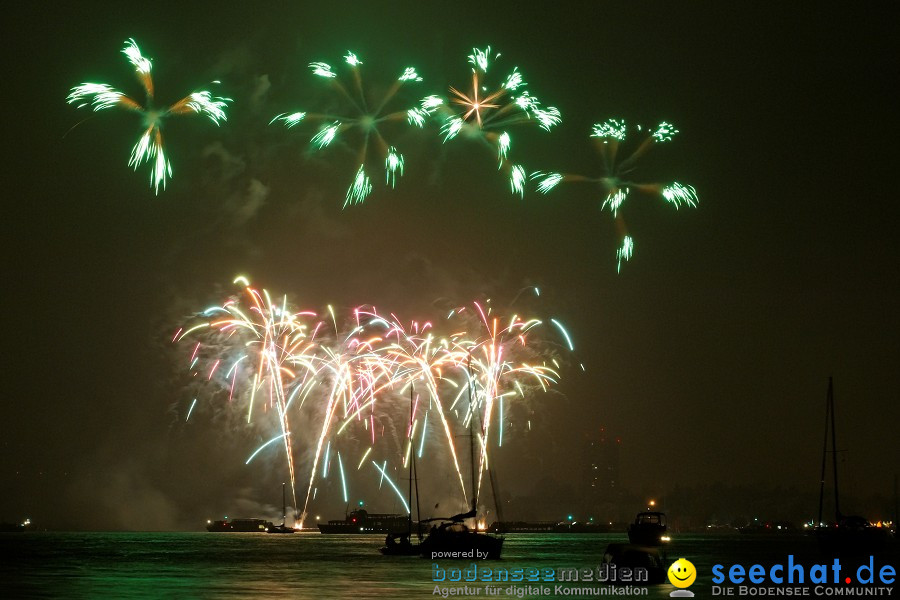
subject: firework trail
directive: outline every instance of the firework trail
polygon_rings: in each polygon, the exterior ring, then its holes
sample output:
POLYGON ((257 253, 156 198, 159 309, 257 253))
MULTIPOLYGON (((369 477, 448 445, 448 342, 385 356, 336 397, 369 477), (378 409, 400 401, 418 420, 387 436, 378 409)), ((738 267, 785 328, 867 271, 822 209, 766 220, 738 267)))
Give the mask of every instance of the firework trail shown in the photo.
POLYGON ((104 83, 83 83, 72 88, 67 98, 68 104, 76 104, 78 108, 90 106, 96 112, 112 108, 117 108, 138 113, 142 119, 143 133, 132 149, 128 164, 136 170, 145 162, 150 164, 150 185, 158 195, 160 185, 165 189, 167 177, 172 177, 172 168, 163 144, 162 127, 164 119, 170 116, 195 114, 208 117, 216 126, 226 119, 225 107, 231 98, 214 97, 209 91, 201 90, 195 91, 167 107, 157 107, 155 103, 154 86, 151 74, 152 61, 143 55, 133 39, 128 39, 122 52, 127 58, 144 90, 146 99, 142 104, 109 85, 104 83))
MULTIPOLYGON (((371 444, 376 442, 376 418, 384 418, 377 411, 385 401, 376 402, 380 389, 390 389, 393 375, 389 363, 376 353, 374 346, 381 338, 367 339, 368 331, 357 325, 347 332, 340 328, 332 308, 328 307, 329 318, 308 310, 298 310, 289 306, 286 296, 275 302, 267 291, 254 289, 244 277, 234 281, 244 286, 244 293, 198 314, 199 322, 178 333, 174 342, 201 337, 192 348, 188 370, 195 372, 204 371, 206 381, 216 381, 221 389, 227 390, 229 402, 239 398, 246 401, 247 424, 251 423, 253 414, 261 409, 265 420, 273 413, 278 434, 261 445, 247 458, 247 464, 269 446, 281 442, 285 452, 295 507, 298 507, 295 450, 298 443, 314 447, 304 505, 303 516, 313 494, 317 468, 324 450, 328 448, 337 423, 343 423, 342 429, 353 423, 371 435, 371 444), (299 412, 308 401, 313 405, 314 419, 299 412)), ((344 469, 341 463, 340 473, 345 490, 344 469)))
POLYGON ((597 177, 549 172, 533 172, 529 178, 537 181, 537 190, 545 195, 562 182, 586 182, 596 184, 605 196, 601 209, 608 208, 616 221, 621 245, 616 251, 617 271, 621 270, 622 262, 630 260, 634 249, 634 241, 628 233, 620 210, 632 191, 659 196, 677 209, 684 205, 696 208, 698 201, 696 190, 691 186, 675 182, 667 183, 638 183, 631 180, 630 175, 635 170, 637 161, 656 145, 670 142, 679 131, 670 123, 662 122, 653 130, 638 125, 632 128, 633 132, 643 138, 637 146, 626 158, 619 160, 619 148, 626 140, 630 130, 624 120, 610 119, 604 122, 595 124, 590 137, 596 141, 601 158, 603 173, 597 177))
MULTIPOLYGON (((238 278, 244 293, 198 314, 199 322, 177 333, 174 341, 201 338, 192 348, 188 368, 228 391, 228 400, 245 399, 248 424, 256 406, 260 405, 266 418, 273 413, 277 434, 257 448, 248 458, 247 463, 270 446, 280 444, 285 452, 296 507, 296 453, 298 446, 310 447, 308 484, 300 518, 301 525, 314 494, 317 477, 328 478, 330 457, 336 455, 341 486, 346 498, 347 480, 341 447, 347 455, 348 442, 364 447, 357 471, 368 465, 396 492, 396 487, 386 474, 388 460, 372 460, 377 455, 400 456, 403 464, 410 459, 414 440, 419 440, 418 456, 423 454, 427 438, 437 460, 450 464, 465 504, 478 495, 483 474, 488 467, 492 432, 497 427, 501 446, 505 419, 510 417, 504 405, 555 385, 560 375, 557 349, 564 346, 535 336, 543 321, 513 316, 507 320, 494 314, 489 302, 452 310, 447 318, 448 335, 436 334, 431 322, 403 324, 395 315, 383 316, 373 307, 359 307, 341 323, 330 306, 326 315, 290 307, 285 297, 276 302, 265 290, 257 291, 243 278, 238 278), (455 439, 460 429, 475 430, 478 447, 477 481, 468 492, 455 439)), ((562 341, 571 349, 571 340, 559 321, 551 320, 562 341)), ((188 418, 198 402, 191 403, 188 418)))
MULTIPOLYGON (((249 400, 247 406, 247 422, 250 423, 257 397, 265 407, 275 410, 280 435, 265 443, 263 447, 280 439, 284 445, 294 502, 296 507, 295 470, 292 448, 292 433, 287 411, 295 398, 287 387, 297 378, 297 372, 292 368, 297 355, 302 356, 308 344, 309 313, 288 311, 286 297, 277 305, 264 289, 262 293, 250 287, 246 279, 238 278, 245 286, 246 308, 234 297, 221 306, 211 307, 199 314, 203 321, 178 334, 175 341, 180 341, 201 330, 205 334, 206 346, 214 350, 214 358, 205 379, 212 380, 223 361, 228 359, 232 365, 220 376, 226 381, 230 401, 234 397, 237 380, 241 377, 249 386, 249 400), (223 355, 217 354, 223 349, 228 349, 223 355)), ((197 368, 201 344, 194 347, 189 369, 197 368)), ((262 448, 248 458, 248 464, 262 448)))
MULTIPOLYGON (((532 340, 535 332, 546 323, 536 318, 524 319, 515 314, 507 319, 495 314, 489 302, 485 304, 475 302, 469 307, 458 308, 451 313, 450 318, 463 319, 467 325, 467 334, 454 340, 450 348, 459 371, 465 378, 450 408, 463 407, 463 422, 470 431, 474 431, 477 439, 478 456, 473 495, 479 497, 484 473, 489 467, 488 452, 493 427, 498 429, 499 445, 502 445, 505 403, 517 398, 524 400, 536 387, 545 392, 559 380, 559 363, 556 357, 556 349, 544 339, 532 340)), ((560 332, 564 334, 567 343, 571 348, 571 341, 567 332, 558 321, 551 319, 560 332)))
POLYGON ((399 110, 395 109, 397 95, 405 85, 423 81, 413 66, 404 68, 385 93, 376 100, 364 89, 360 66, 364 64, 354 52, 348 52, 342 61, 350 73, 349 82, 344 81, 329 63, 313 62, 309 66, 314 76, 327 80, 339 97, 340 108, 331 113, 311 113, 300 111, 278 114, 269 124, 279 122, 289 129, 306 122, 318 123, 318 129, 309 142, 314 151, 324 149, 340 139, 351 136, 358 145, 356 152, 356 172, 346 194, 344 206, 361 203, 370 195, 373 189, 373 184, 369 174, 376 157, 384 169, 384 183, 394 189, 399 178, 403 175, 405 159, 395 146, 385 139, 385 131, 390 129, 392 124, 405 121, 416 127, 423 127, 425 113, 418 107, 399 110))
POLYGON ((543 107, 537 97, 524 88, 529 86, 516 66, 503 78, 491 82, 488 73, 494 73, 493 62, 501 56, 489 47, 483 49, 473 48, 472 54, 468 56, 472 74, 471 82, 460 88, 451 86, 447 97, 429 96, 419 104, 422 115, 436 113, 441 123, 441 133, 445 143, 457 137, 476 139, 496 153, 498 162, 498 170, 504 171, 509 179, 511 193, 523 196, 526 182, 526 172, 523 166, 512 161, 509 156, 512 145, 511 128, 523 125, 531 125, 547 131, 561 122, 560 110, 551 106, 543 107))
POLYGON ((459 370, 464 354, 452 348, 464 334, 459 332, 446 337, 437 337, 432 330, 432 324, 413 322, 406 328, 392 313, 390 319, 381 318, 373 308, 371 312, 360 312, 370 323, 384 327, 384 342, 381 347, 380 353, 393 374, 392 385, 400 386, 402 399, 404 390, 415 383, 419 388, 424 390, 427 403, 417 403, 414 408, 407 434, 408 444, 411 452, 412 440, 418 424, 419 406, 424 408, 422 436, 422 445, 426 434, 424 427, 430 411, 435 411, 438 422, 439 434, 443 434, 453 470, 459 483, 462 496, 466 499, 466 487, 458 451, 454 442, 452 415, 452 407, 447 407, 446 393, 460 387, 454 379, 454 372, 459 370))

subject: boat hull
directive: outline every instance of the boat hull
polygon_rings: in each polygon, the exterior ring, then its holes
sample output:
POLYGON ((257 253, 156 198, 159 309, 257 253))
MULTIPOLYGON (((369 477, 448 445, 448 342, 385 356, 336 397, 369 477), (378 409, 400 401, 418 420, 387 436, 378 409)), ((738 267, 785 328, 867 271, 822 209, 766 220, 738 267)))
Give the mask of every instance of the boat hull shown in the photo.
POLYGON ((505 537, 472 531, 458 532, 443 532, 439 530, 430 534, 420 545, 420 554, 425 558, 431 559, 440 558, 465 558, 495 560, 500 558, 505 537))
POLYGON ((319 532, 326 534, 396 534, 408 531, 410 527, 409 515, 369 513, 365 510, 351 511, 344 520, 331 520, 324 524, 318 524, 319 532))
POLYGON ((242 533, 251 532, 260 533, 265 532, 268 528, 273 527, 273 523, 260 519, 234 519, 230 521, 224 520, 211 522, 206 528, 208 532, 233 532, 242 533))
POLYGON ((628 532, 628 537, 631 544, 642 546, 660 546, 663 542, 662 538, 666 533, 665 529, 660 530, 656 529, 640 529, 630 528, 628 532))
POLYGON ((267 534, 291 534, 295 533, 295 529, 282 524, 283 525, 275 525, 270 527, 265 530, 267 534))
POLYGON ((633 524, 628 527, 628 535, 630 543, 643 546, 660 546, 663 542, 663 538, 666 534, 667 530, 665 514, 660 512, 645 511, 638 514, 633 524))
POLYGON ((615 543, 608 545, 603 557, 603 564, 614 565, 618 568, 630 568, 634 574, 636 569, 642 569, 646 575, 646 579, 631 582, 636 585, 653 585, 663 583, 667 580, 666 563, 658 548, 632 544, 615 543))
POLYGON ((422 554, 421 544, 414 544, 407 542, 401 542, 397 543, 389 544, 379 549, 380 553, 387 556, 417 556, 422 554))

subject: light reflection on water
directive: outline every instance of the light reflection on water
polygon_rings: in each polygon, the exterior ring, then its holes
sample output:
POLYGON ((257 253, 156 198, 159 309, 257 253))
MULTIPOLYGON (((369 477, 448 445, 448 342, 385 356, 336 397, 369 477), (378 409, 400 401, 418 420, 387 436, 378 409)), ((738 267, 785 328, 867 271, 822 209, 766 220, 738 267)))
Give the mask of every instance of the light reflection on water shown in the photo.
MULTIPOLYGON (((376 551, 384 539, 376 535, 334 535, 308 534, 280 535, 199 532, 195 533, 32 533, 0 535, 0 548, 5 559, 0 565, 4 597, 47 598, 270 598, 428 598, 433 597, 432 561, 415 557, 383 557, 376 551)), ((677 536, 668 549, 669 560, 684 556, 694 563, 700 575, 692 588, 700 596, 709 596, 712 564, 764 562, 792 554, 803 557, 813 552, 810 538, 757 538, 733 535, 677 536)), ((588 534, 553 535, 517 534, 507 536, 502 562, 481 563, 491 567, 518 568, 596 567, 608 543, 625 540, 623 534, 596 535, 588 534)), ((649 587, 649 598, 666 598, 674 588, 667 584, 649 587)), ((472 560, 440 561, 441 566, 467 567, 472 560)), ((483 588, 485 583, 468 584, 483 588)))

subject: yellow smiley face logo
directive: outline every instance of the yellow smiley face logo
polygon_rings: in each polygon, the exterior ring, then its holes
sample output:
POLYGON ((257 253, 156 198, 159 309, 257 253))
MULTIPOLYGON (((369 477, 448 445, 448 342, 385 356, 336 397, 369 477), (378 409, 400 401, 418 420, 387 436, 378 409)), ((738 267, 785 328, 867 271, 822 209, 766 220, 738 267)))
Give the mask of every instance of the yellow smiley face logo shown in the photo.
POLYGON ((696 580, 696 570, 693 564, 689 561, 683 558, 679 558, 668 568, 668 578, 672 585, 678 588, 687 588, 696 580))

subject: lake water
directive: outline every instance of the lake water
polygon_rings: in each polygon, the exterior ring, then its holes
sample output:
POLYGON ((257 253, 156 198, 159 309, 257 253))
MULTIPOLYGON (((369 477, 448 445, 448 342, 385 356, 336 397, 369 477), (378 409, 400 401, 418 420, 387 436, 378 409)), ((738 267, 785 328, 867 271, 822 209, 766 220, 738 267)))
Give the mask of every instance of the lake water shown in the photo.
MULTIPOLYGON (((376 552, 384 538, 370 535, 322 535, 314 532, 283 535, 220 533, 33 533, 1 534, 0 598, 430 598, 437 597, 432 576, 433 561, 417 557, 385 557, 376 552)), ((788 554, 812 560, 816 555, 814 540, 804 537, 717 535, 677 535, 667 550, 670 561, 683 556, 694 563, 699 575, 691 589, 699 598, 711 596, 713 564, 786 562, 788 554)), ((481 562, 480 566, 512 568, 597 567, 608 542, 626 541, 624 535, 571 534, 566 535, 508 534, 501 561, 481 562)), ((508 588, 510 584, 469 583, 469 589, 479 588, 479 597, 510 598, 610 597, 555 594, 555 584, 548 583, 551 594, 487 595, 486 585, 508 588)), ((646 598, 667 598, 675 588, 667 584, 648 587, 646 598)), ((439 567, 466 568, 472 560, 438 561, 439 567)), ((876 564, 897 564, 897 553, 876 559, 876 564)), ((443 587, 461 587, 462 583, 443 583, 443 587)), ((539 584, 517 583, 519 587, 539 584)))

